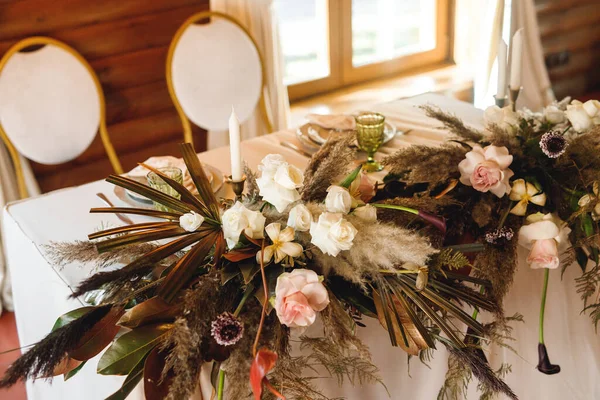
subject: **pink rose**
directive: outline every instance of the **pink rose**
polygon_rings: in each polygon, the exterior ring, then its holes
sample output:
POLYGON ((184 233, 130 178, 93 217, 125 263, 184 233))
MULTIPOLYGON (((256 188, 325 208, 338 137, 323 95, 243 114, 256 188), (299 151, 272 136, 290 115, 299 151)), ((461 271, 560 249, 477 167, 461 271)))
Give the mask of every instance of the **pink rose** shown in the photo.
POLYGON ((560 265, 560 253, 567 249, 569 246, 568 236, 571 230, 566 223, 553 214, 547 214, 537 213, 528 216, 526 220, 527 225, 522 226, 519 232, 519 244, 530 251, 526 261, 532 269, 546 268, 555 269, 560 265))
POLYGON ((490 191, 500 198, 510 193, 511 188, 508 180, 515 174, 508 167, 512 162, 513 156, 509 154, 507 147, 488 146, 482 148, 476 144, 471 151, 466 154, 466 158, 459 163, 458 167, 461 174, 460 181, 464 184, 472 187, 476 190, 482 192, 486 192, 490 191))
POLYGON ((326 308, 329 303, 328 291, 320 281, 319 277, 314 271, 306 269, 295 269, 289 273, 283 273, 278 277, 275 292, 275 309, 278 317, 281 323, 289 327, 306 327, 312 325, 316 318, 316 313, 326 308))

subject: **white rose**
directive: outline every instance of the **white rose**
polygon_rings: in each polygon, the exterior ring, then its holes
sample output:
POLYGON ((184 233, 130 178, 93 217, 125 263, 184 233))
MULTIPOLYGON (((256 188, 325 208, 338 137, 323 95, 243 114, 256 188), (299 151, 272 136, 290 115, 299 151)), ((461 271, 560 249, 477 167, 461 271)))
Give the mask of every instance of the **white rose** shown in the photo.
POLYGON ((288 218, 287 225, 293 228, 297 231, 307 231, 311 228, 312 216, 310 212, 306 206, 302 204, 298 204, 290 210, 288 218))
POLYGON ((332 185, 327 190, 328 193, 325 200, 325 204, 327 211, 335 213, 340 212, 338 213, 348 214, 351 208, 353 201, 353 199, 348 189, 338 186, 332 185))
POLYGON ((189 212, 191 213, 186 213, 179 218, 179 223, 182 228, 188 232, 193 232, 197 230, 201 226, 204 221, 204 217, 197 213, 193 211, 189 212))
POLYGON ((582 103, 575 100, 571 104, 567 106, 567 110, 565 112, 566 116, 569 120, 574 130, 580 132, 585 131, 591 128, 593 123, 592 118, 589 116, 582 103))
POLYGON ((356 208, 354 211, 354 215, 363 220, 367 222, 373 222, 377 221, 377 212, 376 207, 373 206, 369 204, 366 205, 361 207, 356 208))
POLYGON ((302 171, 298 168, 287 163, 286 163, 279 166, 274 176, 274 182, 287 189, 296 189, 302 187, 303 183, 303 175, 302 171))
POLYGON ((510 106, 507 106, 503 108, 494 105, 487 108, 484 112, 484 122, 485 126, 493 124, 500 126, 503 129, 507 129, 511 127, 517 126, 519 123, 517 114, 513 112, 510 106))
POLYGON ((301 187, 303 183, 303 175, 300 169, 290 165, 286 162, 281 155, 275 154, 270 154, 264 158, 259 166, 259 170, 262 172, 261 177, 256 180, 258 186, 260 190, 259 194, 262 196, 263 200, 273 204, 279 213, 284 212, 288 205, 300 199, 300 195, 297 189, 301 187))
POLYGON ((556 106, 555 105, 551 105, 546 107, 543 110, 543 114, 547 122, 551 123, 552 124, 559 124, 565 121, 565 113, 556 106))
POLYGON ((317 222, 312 222, 310 230, 311 238, 311 243, 318 247, 324 253, 335 257, 343 250, 349 250, 352 246, 352 244, 357 232, 356 228, 349 222, 344 219, 342 214, 338 213, 326 213, 321 214, 317 222))
POLYGON ((239 237, 242 231, 249 237, 255 239, 259 239, 264 238, 264 230, 265 218, 260 212, 247 209, 242 203, 236 202, 233 206, 224 212, 221 219, 224 236, 230 249, 234 247, 239 241, 239 237))
MULTIPOLYGON (((588 100, 582 105, 588 115, 589 116, 594 119, 595 117, 599 116, 600 110, 600 102, 597 100, 588 100)), ((599 122, 593 122, 596 124, 599 122)))

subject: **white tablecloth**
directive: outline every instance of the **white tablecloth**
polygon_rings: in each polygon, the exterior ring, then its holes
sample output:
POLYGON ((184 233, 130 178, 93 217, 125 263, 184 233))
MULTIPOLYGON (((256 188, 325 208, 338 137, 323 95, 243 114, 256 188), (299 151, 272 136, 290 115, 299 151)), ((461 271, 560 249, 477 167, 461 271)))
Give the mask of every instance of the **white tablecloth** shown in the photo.
MULTIPOLYGON (((118 204, 111 184, 102 181, 57 191, 35 198, 11 204, 4 209, 2 228, 4 232, 8 263, 12 275, 17 324, 21 345, 31 344, 45 336, 59 315, 82 305, 76 300, 68 300, 69 290, 90 273, 85 267, 71 266, 58 270, 49 263, 41 246, 52 241, 86 240, 87 235, 103 223, 122 224, 115 216, 103 214, 89 214, 89 207, 102 206, 95 194, 102 191, 118 204)), ((492 349, 488 355, 493 367, 498 367, 503 361, 512 364, 512 373, 505 379, 521 399, 585 399, 600 398, 600 384, 597 379, 600 357, 599 340, 588 317, 579 314, 582 304, 575 292, 573 279, 577 274, 576 267, 570 268, 561 283, 559 271, 552 271, 546 313, 546 339, 552 361, 561 365, 562 373, 550 377, 537 372, 537 320, 543 273, 520 267, 514 285, 505 302, 506 313, 522 312, 526 322, 516 325, 513 335, 517 340, 514 345, 518 355, 503 349, 492 349)), ((369 346, 393 399, 435 399, 444 379, 447 357, 444 350, 438 350, 428 368, 415 359, 411 360, 410 375, 407 370, 407 358, 403 350, 391 348, 387 334, 375 321, 369 321, 367 329, 359 329, 358 334, 369 346)), ((387 120, 404 130, 413 129, 408 135, 396 137, 387 147, 401 147, 416 143, 439 144, 446 134, 435 127, 440 124, 427 118, 413 105, 428 102, 435 103, 477 126, 481 126, 481 112, 468 104, 435 95, 426 95, 384 104, 372 108, 387 115, 387 120)), ((103 399, 117 389, 124 378, 95 375, 96 360, 91 360, 80 373, 66 383, 57 377, 51 385, 43 381, 27 384, 29 399, 103 399)), ((254 168, 267 153, 281 153, 293 164, 303 168, 309 159, 279 145, 280 140, 296 141, 293 131, 285 131, 242 142, 243 157, 254 168)), ((389 398, 381 386, 352 387, 348 382, 340 389, 333 378, 318 383, 331 396, 343 396, 350 400, 389 398)), ((200 154, 202 161, 229 173, 229 148, 221 148, 200 154)), ((136 390, 129 398, 144 398, 140 390, 136 390)), ((142 217, 132 216, 135 221, 142 221, 142 217)))

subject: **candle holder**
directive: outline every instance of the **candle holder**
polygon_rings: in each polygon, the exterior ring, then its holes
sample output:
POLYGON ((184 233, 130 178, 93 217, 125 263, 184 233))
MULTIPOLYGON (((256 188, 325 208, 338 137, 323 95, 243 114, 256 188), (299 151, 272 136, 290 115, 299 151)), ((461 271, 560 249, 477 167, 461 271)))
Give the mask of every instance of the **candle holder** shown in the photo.
POLYGON ((522 87, 517 88, 519 89, 514 89, 510 88, 509 90, 510 98, 512 104, 512 108, 513 112, 516 112, 516 102, 522 89, 522 87))
POLYGON ((241 200, 244 189, 246 179, 246 175, 242 175, 242 176, 241 180, 237 181, 233 180, 231 175, 228 176, 227 175, 225 181, 231 186, 233 191, 235 195, 235 200, 241 200))
POLYGON ((503 108, 506 106, 508 99, 507 95, 501 98, 500 98, 495 95, 494 94, 494 98, 496 106, 503 108))

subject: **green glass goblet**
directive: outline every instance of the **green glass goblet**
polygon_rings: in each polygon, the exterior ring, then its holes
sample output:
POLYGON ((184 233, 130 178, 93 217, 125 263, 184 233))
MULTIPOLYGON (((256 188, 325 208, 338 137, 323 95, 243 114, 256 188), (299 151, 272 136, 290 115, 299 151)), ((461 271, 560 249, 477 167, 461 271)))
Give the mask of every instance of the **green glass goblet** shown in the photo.
POLYGON ((374 159, 374 155, 383 142, 384 136, 384 125, 385 117, 379 113, 367 112, 355 116, 357 140, 359 148, 367 153, 367 161, 363 166, 363 170, 366 172, 374 172, 381 171, 384 167, 374 159))
MULTIPOLYGON (((169 185, 157 174, 153 172, 149 172, 147 175, 148 185, 153 188, 178 199, 180 198, 180 194, 176 191, 169 185)), ((176 181, 181 184, 183 184, 183 174, 181 169, 174 167, 165 167, 163 168, 158 168, 158 172, 159 171, 168 177, 176 181)), ((173 210, 157 202, 153 202, 154 206, 156 210, 169 212, 173 210)))

